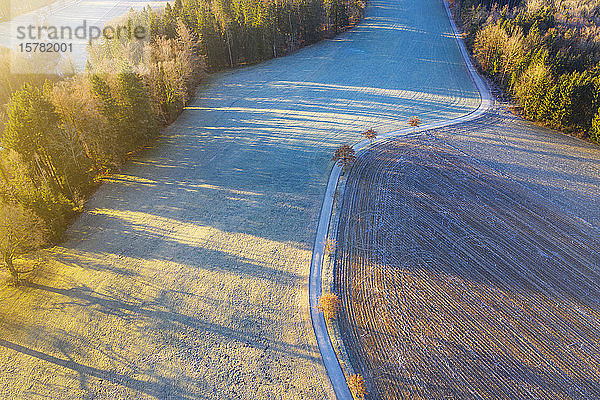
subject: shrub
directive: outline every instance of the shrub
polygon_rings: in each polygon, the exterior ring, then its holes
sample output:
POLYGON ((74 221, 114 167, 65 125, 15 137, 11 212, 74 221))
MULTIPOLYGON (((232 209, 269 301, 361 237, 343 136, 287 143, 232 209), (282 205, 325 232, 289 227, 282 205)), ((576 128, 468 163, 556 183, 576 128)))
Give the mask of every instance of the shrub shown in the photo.
POLYGON ((352 394, 355 399, 364 399, 367 392, 365 382, 363 377, 357 374, 353 374, 355 375, 351 375, 348 381, 348 386, 352 394))
POLYGON ((344 167, 349 166, 356 159, 355 150, 351 146, 347 145, 341 145, 335 152, 332 160, 337 162, 344 167))
POLYGON ((323 312, 324 316, 326 320, 330 320, 336 318, 338 310, 339 305, 339 301, 338 296, 332 293, 326 293, 319 298, 319 302, 318 309, 323 312))
POLYGON ((539 108, 543 101, 546 94, 550 89, 552 78, 549 68, 545 63, 541 62, 532 65, 523 73, 517 82, 514 89, 516 97, 518 98, 526 115, 535 119, 539 108))
POLYGON ((20 195, 20 203, 43 221, 49 243, 60 239, 67 226, 69 220, 74 214, 74 203, 70 200, 60 193, 55 193, 47 187, 40 187, 27 194, 20 195))
POLYGON ((409 125, 412 127, 417 127, 421 124, 421 120, 416 116, 412 116, 409 120, 409 125))
POLYGON ((335 251, 336 245, 337 244, 335 240, 331 239, 327 239, 325 245, 325 252, 330 253, 335 251))

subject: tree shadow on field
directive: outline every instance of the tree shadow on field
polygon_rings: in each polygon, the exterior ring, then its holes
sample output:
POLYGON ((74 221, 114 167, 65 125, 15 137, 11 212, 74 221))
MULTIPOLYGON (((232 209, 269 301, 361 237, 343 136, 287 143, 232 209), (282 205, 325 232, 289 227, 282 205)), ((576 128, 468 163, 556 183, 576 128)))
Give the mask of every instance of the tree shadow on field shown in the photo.
MULTIPOLYGON (((472 110, 479 99, 462 60, 441 2, 417 3, 410 0, 375 0, 369 4, 365 23, 348 33, 297 52, 287 58, 212 76, 183 114, 144 156, 128 165, 123 173, 110 177, 86 204, 86 210, 67 232, 68 242, 56 250, 56 259, 64 264, 55 281, 39 279, 28 288, 50 294, 40 306, 49 309, 48 318, 57 318, 56 324, 77 319, 78 330, 113 317, 115 322, 140 322, 149 331, 149 345, 179 343, 182 350, 194 351, 192 337, 214 336, 211 349, 219 356, 228 355, 222 346, 229 343, 244 344, 288 357, 275 367, 316 363, 319 351, 296 344, 311 341, 302 335, 301 306, 295 300, 303 295, 318 216, 335 147, 360 140, 360 133, 371 127, 382 132, 406 126, 407 117, 417 114, 425 120, 440 120, 472 110), (236 310, 230 322, 191 303, 179 304, 174 300, 183 295, 175 289, 191 292, 194 285, 209 285, 214 281, 214 298, 196 298, 210 309, 236 310), (237 289, 248 282, 255 288, 267 288, 251 302, 237 289), (149 300, 134 291, 150 282, 156 285, 149 300), (281 308, 282 293, 291 294, 284 299, 294 307, 281 308), (245 302, 262 310, 239 307, 234 303, 245 302), (218 304, 221 295, 232 300, 230 304, 218 304), (229 278, 236 284, 219 285, 229 278), (291 326, 294 332, 281 332, 291 326)), ((31 355, 88 375, 105 376, 130 388, 138 382, 70 360, 32 351, 31 355)), ((160 384, 148 384, 143 387, 148 395, 161 395, 160 384)), ((27 350, 12 340, 9 344, 25 355, 27 350)), ((183 375, 194 366, 194 359, 180 369, 183 375)), ((119 339, 110 336, 97 339, 110 344, 119 339)), ((273 385, 272 394, 277 397, 284 387, 273 385)))
MULTIPOLYGON (((238 329, 218 324, 178 312, 170 291, 165 290, 155 299, 151 301, 138 299, 132 296, 128 301, 121 300, 118 296, 114 296, 98 293, 88 287, 84 286, 62 289, 34 283, 25 283, 29 287, 62 295, 71 300, 64 302, 58 302, 55 307, 62 310, 73 308, 88 308, 100 313, 116 317, 132 324, 141 324, 150 332, 165 334, 185 331, 187 336, 192 334, 202 336, 207 332, 222 338, 259 349, 289 356, 303 358, 313 362, 317 362, 317 358, 309 353, 303 345, 292 344, 271 339, 261 334, 260 327, 264 325, 268 326, 274 323, 269 316, 274 314, 274 310, 267 310, 262 313, 259 320, 246 320, 242 314, 236 320, 248 326, 242 326, 238 329)), ((211 301, 211 299, 198 299, 202 301, 211 301)), ((313 354, 318 350, 312 349, 313 354)))
POLYGON ((109 252, 104 253, 104 261, 100 256, 96 262, 68 250, 53 254, 52 258, 65 266, 76 268, 88 268, 92 270, 104 270, 112 272, 116 276, 135 278, 142 275, 145 268, 143 263, 150 262, 157 262, 161 263, 172 262, 191 270, 202 270, 227 273, 234 273, 240 276, 272 282, 278 285, 294 286, 301 282, 302 277, 298 274, 265 265, 265 261, 258 261, 251 258, 240 257, 216 250, 205 249, 178 243, 163 238, 160 242, 175 243, 173 251, 175 258, 169 254, 163 256, 152 254, 147 258, 142 258, 144 254, 128 254, 124 256, 117 256, 109 252), (118 267, 113 264, 125 261, 129 257, 133 257, 134 263, 126 267, 118 267), (212 262, 201 264, 197 263, 199 259, 212 260, 212 262), (112 263, 106 261, 109 257, 117 260, 112 263))
POLYGON ((104 370, 88 366, 74 361, 68 354, 64 354, 66 358, 61 358, 29 348, 25 346, 0 338, 0 346, 20 353, 55 365, 73 371, 79 375, 82 386, 85 387, 85 380, 87 376, 93 377, 113 383, 145 394, 158 399, 170 398, 179 399, 192 399, 178 392, 169 380, 163 379, 156 382, 146 381, 134 379, 126 375, 111 371, 104 370))
POLYGON ((134 277, 140 273, 131 268, 122 267, 115 263, 110 263, 106 261, 107 254, 100 255, 87 252, 70 251, 64 248, 56 247, 52 249, 51 256, 52 260, 54 260, 65 265, 76 266, 95 271, 102 271, 109 272, 112 274, 125 277, 134 277))
MULTIPOLYGON (((321 203, 333 152, 340 144, 361 140, 360 133, 370 127, 387 130, 406 126, 406 118, 413 114, 439 119, 471 110, 478 97, 464 66, 444 10, 441 4, 432 2, 416 7, 413 1, 378 0, 369 4, 367 18, 357 28, 335 39, 311 46, 286 58, 214 76, 176 123, 169 127, 157 146, 127 168, 126 172, 110 178, 89 203, 89 208, 133 209, 173 219, 218 227, 224 231, 245 233, 277 241, 294 240, 310 250, 316 218, 314 211, 321 203)), ((111 227, 85 214, 70 232, 73 246, 79 246, 78 239, 94 234, 103 239, 111 237, 111 227), (107 231, 99 234, 95 228, 101 225, 107 231)))
MULTIPOLYGON (((184 290, 162 290, 158 281, 155 288, 160 290, 155 297, 132 293, 124 293, 121 289, 104 290, 102 294, 84 285, 61 288, 26 281, 20 289, 51 293, 56 296, 40 296, 54 299, 52 303, 44 306, 44 314, 66 313, 75 316, 91 316, 120 325, 131 327, 129 334, 142 335, 149 342, 164 343, 153 353, 139 352, 120 340, 120 335, 128 335, 127 331, 104 330, 100 336, 83 334, 78 331, 57 329, 45 331, 44 324, 30 325, 2 318, 2 324, 7 330, 0 340, 0 346, 77 373, 74 379, 79 381, 79 389, 86 392, 92 399, 104 381, 156 398, 165 399, 212 398, 199 384, 198 377, 174 376, 154 371, 172 368, 169 349, 174 349, 181 357, 181 362, 191 361, 190 368, 202 359, 210 365, 215 362, 205 348, 212 348, 212 343, 225 343, 240 350, 259 355, 255 360, 259 366, 265 363, 269 367, 281 357, 306 360, 312 363, 318 362, 318 349, 274 339, 263 331, 277 324, 278 311, 265 304, 257 304, 258 314, 244 315, 243 308, 233 314, 231 324, 223 325, 181 312, 183 297, 195 303, 208 305, 204 313, 221 305, 219 299, 195 294, 184 290), (97 368, 99 360, 109 363, 115 369, 97 368)), ((33 379, 28 393, 33 395, 38 391, 42 394, 60 384, 61 379, 33 379)), ((66 387, 55 390, 73 391, 66 387)))

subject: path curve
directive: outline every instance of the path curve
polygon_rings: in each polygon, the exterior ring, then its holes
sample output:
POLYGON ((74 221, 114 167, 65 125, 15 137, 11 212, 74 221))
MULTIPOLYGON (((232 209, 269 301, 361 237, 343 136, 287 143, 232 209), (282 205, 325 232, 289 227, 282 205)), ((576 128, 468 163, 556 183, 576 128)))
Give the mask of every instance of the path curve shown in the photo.
MULTIPOLYGON (((330 174, 320 215, 311 261, 309 298, 312 322, 320 352, 332 385, 338 399, 352 399, 345 377, 329 336, 326 323, 323 314, 318 311, 318 300, 321 295, 322 281, 323 257, 333 209, 334 199, 342 169, 337 163, 330 174)), ((450 11, 448 4, 445 0, 444 5, 456 40, 470 75, 479 93, 481 100, 479 107, 473 111, 463 116, 448 120, 430 124, 422 125, 419 129, 407 128, 386 133, 373 142, 366 139, 352 146, 356 152, 367 149, 373 143, 378 143, 395 137, 404 136, 428 130, 440 128, 475 120, 481 117, 492 108, 494 102, 489 89, 472 64, 465 45, 459 33, 450 11)))
POLYGON ((316 227, 332 163, 329 158, 337 146, 362 140, 360 133, 371 127, 382 133, 401 129, 412 114, 432 122, 463 116, 480 106, 480 97, 460 53, 443 5, 439 0, 371 0, 364 21, 348 32, 281 58, 209 76, 183 114, 148 151, 102 185, 86 205, 86 211, 73 222, 64 244, 48 250, 48 260, 30 280, 36 284, 21 291, 0 287, 0 319, 6 327, 0 335, 0 397, 35 399, 50 393, 64 399, 95 398, 177 398, 312 399, 335 398, 314 335, 309 306, 309 275, 316 227), (30 374, 10 373, 18 369, 30 374))

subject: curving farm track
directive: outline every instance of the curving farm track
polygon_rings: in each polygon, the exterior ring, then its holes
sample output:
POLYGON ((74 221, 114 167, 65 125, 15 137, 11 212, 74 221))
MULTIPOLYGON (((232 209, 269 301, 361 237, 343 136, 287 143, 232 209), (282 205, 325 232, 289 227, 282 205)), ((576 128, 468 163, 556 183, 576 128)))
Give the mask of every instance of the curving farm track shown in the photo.
POLYGON ((594 207, 600 187, 597 168, 600 152, 596 147, 516 119, 499 106, 480 120, 427 132, 414 139, 398 139, 379 144, 362 153, 348 175, 337 235, 335 287, 342 299, 340 330, 354 368, 368 379, 370 399, 456 398, 461 399, 600 399, 600 262, 597 223, 600 211, 594 207))
POLYGON ((14 288, 0 282, 0 398, 60 398, 319 399, 333 396, 310 323, 307 286, 312 246, 333 150, 342 143, 355 143, 369 126, 383 133, 404 127, 410 115, 417 114, 427 123, 467 114, 479 105, 479 97, 461 57, 442 3, 437 0, 373 0, 363 23, 344 35, 302 50, 290 56, 246 68, 215 75, 199 90, 196 99, 156 145, 119 175, 109 178, 89 202, 85 213, 76 220, 65 243, 48 251, 26 287, 14 288))

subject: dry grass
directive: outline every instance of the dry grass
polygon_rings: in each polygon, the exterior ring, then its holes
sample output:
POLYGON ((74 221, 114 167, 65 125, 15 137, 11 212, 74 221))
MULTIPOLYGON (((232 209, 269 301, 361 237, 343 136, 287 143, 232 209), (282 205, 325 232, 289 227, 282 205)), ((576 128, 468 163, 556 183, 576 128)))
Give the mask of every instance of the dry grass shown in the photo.
POLYGON ((307 286, 312 246, 333 152, 340 144, 358 141, 367 126, 383 132, 404 127, 412 112, 436 120, 460 115, 477 107, 478 99, 453 38, 443 35, 451 30, 444 10, 438 2, 393 1, 373 2, 364 23, 342 36, 304 49, 288 57, 209 77, 192 104, 144 157, 134 160, 121 175, 112 177, 98 191, 68 233, 68 241, 48 252, 49 262, 29 278, 31 286, 0 288, 0 398, 40 399, 49 396, 65 399, 99 398, 266 399, 318 399, 332 397, 309 322, 307 286))
POLYGON ((337 242, 334 240, 330 238, 329 237, 326 241, 325 246, 325 252, 327 252, 329 254, 334 253, 337 245, 337 242))
POLYGON ((319 302, 318 309, 323 313, 326 320, 331 320, 336 318, 338 313, 339 301, 338 296, 332 293, 326 293, 319 298, 319 302))

